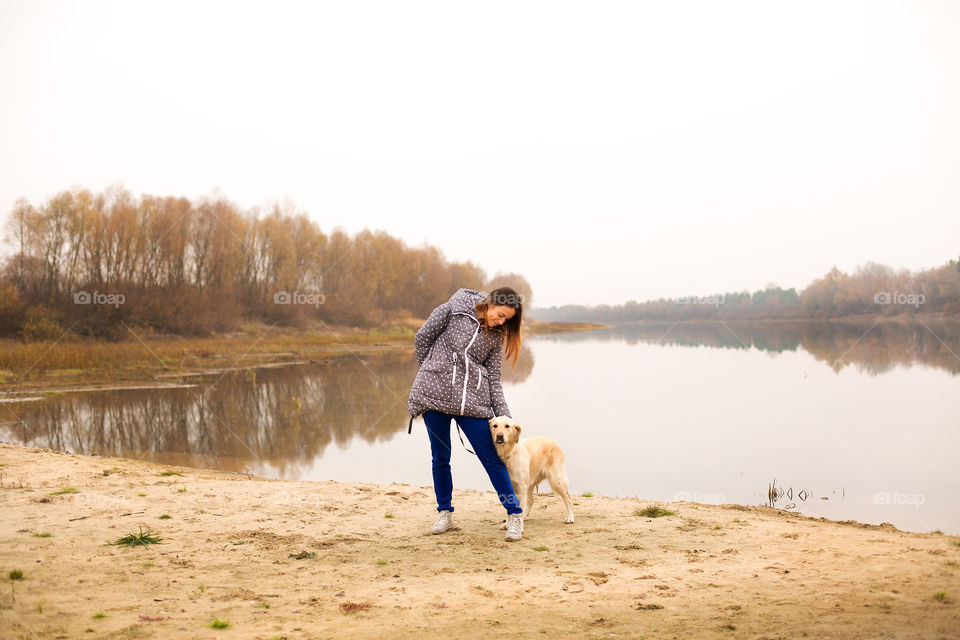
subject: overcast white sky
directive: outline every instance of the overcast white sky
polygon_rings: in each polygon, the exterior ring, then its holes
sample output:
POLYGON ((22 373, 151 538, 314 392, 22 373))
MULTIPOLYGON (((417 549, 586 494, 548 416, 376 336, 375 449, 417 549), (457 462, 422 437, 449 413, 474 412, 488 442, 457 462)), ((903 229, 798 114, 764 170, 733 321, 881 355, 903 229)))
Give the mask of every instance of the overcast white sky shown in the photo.
POLYGON ((216 189, 244 208, 288 198, 326 229, 383 229, 412 245, 435 244, 451 259, 475 261, 489 271, 522 272, 532 283, 536 305, 606 303, 759 288, 770 282, 801 288, 835 264, 846 271, 871 260, 910 270, 940 265, 960 252, 960 1, 699 2, 303 2, 0 2, 0 211, 5 217, 19 196, 36 203, 75 184, 99 191, 118 181, 134 193, 202 197, 216 189))

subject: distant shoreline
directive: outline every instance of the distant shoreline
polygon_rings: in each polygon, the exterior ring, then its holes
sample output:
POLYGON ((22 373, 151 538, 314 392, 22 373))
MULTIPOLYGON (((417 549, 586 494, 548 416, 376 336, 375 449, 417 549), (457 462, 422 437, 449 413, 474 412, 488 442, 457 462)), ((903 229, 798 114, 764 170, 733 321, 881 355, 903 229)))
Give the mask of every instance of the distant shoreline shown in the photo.
MULTIPOLYGON (((219 373, 227 369, 251 369, 302 364, 351 353, 356 354, 413 347, 413 338, 422 321, 411 321, 405 324, 383 327, 365 328, 318 325, 305 330, 252 323, 236 332, 206 337, 193 337, 164 334, 141 336, 134 334, 127 341, 117 342, 95 339, 80 339, 26 343, 12 339, 0 339, 0 401, 20 398, 31 393, 108 390, 151 385, 162 388, 202 375, 219 373)), ((524 332, 526 336, 598 329, 612 326, 603 324, 527 321, 524 332)))

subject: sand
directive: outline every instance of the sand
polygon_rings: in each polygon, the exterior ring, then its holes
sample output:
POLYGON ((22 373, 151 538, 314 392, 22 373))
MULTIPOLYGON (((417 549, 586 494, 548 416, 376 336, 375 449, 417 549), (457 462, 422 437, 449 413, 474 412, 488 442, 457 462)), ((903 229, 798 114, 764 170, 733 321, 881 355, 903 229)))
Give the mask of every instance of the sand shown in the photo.
POLYGON ((889 525, 873 526, 809 518, 766 507, 664 503, 675 515, 650 519, 635 513, 652 503, 628 498, 577 497, 575 524, 563 525, 561 500, 551 495, 538 496, 521 542, 506 543, 499 527, 504 513, 491 492, 455 491, 455 529, 441 536, 428 533, 436 515, 432 487, 336 482, 292 482, 119 459, 80 456, 3 444, 0 448, 0 568, 5 581, 0 602, 1 638, 546 638, 960 638, 960 541, 949 536, 901 532, 889 525), (162 544, 131 548, 106 544, 141 529, 155 531, 162 544), (13 568, 24 572, 20 581, 6 579, 13 568), (214 619, 230 624, 225 630, 210 627, 214 619), (50 495, 67 487, 75 493, 50 495))

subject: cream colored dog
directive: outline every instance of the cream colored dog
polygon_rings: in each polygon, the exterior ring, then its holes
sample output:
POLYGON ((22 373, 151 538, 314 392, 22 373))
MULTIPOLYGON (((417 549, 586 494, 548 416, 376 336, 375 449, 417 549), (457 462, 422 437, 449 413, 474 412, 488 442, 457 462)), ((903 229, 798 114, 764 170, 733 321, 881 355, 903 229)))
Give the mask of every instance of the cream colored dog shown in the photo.
POLYGON ((547 479, 553 491, 561 497, 564 503, 566 512, 564 523, 574 523, 574 518, 572 500, 568 490, 568 481, 564 465, 564 454, 556 441, 549 437, 541 436, 520 440, 521 426, 505 415, 489 420, 493 441, 499 456, 507 467, 513 487, 522 508, 524 521, 528 515, 532 506, 534 491, 543 479, 547 479))

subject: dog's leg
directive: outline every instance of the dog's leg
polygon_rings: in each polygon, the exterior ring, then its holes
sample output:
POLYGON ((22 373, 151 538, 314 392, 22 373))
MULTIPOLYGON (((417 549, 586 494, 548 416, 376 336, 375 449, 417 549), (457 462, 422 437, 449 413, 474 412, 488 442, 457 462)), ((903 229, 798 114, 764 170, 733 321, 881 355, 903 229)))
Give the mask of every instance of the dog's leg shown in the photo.
POLYGON ((524 510, 523 517, 525 521, 532 509, 532 507, 534 497, 534 493, 536 486, 531 483, 527 488, 526 495, 526 503, 524 506, 524 510))
POLYGON ((520 508, 522 509, 523 518, 525 519, 529 511, 531 502, 529 496, 529 492, 523 490, 523 487, 515 487, 515 492, 517 496, 520 508))
POLYGON ((569 482, 564 469, 560 469, 556 476, 556 485, 552 475, 548 478, 554 493, 558 494, 563 500, 565 508, 565 514, 564 523, 573 523, 574 519, 572 499, 568 489, 569 482))

